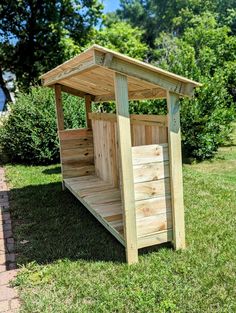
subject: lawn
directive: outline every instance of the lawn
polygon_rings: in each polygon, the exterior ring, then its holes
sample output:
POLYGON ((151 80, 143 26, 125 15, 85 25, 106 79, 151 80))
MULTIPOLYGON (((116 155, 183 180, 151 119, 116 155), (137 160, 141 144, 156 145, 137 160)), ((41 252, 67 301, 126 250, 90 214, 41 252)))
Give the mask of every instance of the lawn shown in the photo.
POLYGON ((123 248, 86 210, 70 193, 61 191, 60 172, 59 166, 33 166, 7 165, 7 176, 12 189, 10 194, 14 231, 16 237, 17 261, 22 268, 15 283, 18 285, 22 302, 22 312, 59 313, 98 312, 145 312, 149 313, 154 312, 236 312, 236 145, 221 149, 214 161, 184 166, 184 195, 185 199, 187 250, 178 253, 166 245, 141 250, 139 254, 139 264, 128 266, 124 263, 125 253, 123 248))

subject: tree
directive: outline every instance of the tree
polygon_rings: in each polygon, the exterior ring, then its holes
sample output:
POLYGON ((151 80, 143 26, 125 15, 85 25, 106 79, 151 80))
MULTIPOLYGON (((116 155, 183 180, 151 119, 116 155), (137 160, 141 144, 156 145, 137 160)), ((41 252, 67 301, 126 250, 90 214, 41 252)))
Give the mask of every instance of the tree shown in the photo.
POLYGON ((133 27, 129 24, 125 22, 114 22, 116 23, 111 23, 106 27, 94 33, 94 37, 91 41, 92 43, 96 43, 108 48, 130 56, 131 57, 139 59, 144 59, 146 55, 148 48, 146 44, 141 42, 141 40, 143 33, 141 30, 136 27, 133 27))
POLYGON ((68 53, 64 48, 68 42, 72 45, 84 46, 89 39, 93 27, 97 24, 102 13, 102 6, 98 0, 55 0, 51 1, 29 0, 2 0, 0 6, 0 33, 1 39, 0 62, 3 69, 13 71, 16 75, 18 84, 21 89, 27 90, 30 86, 38 82, 39 75, 43 72, 49 70, 64 61, 68 53))

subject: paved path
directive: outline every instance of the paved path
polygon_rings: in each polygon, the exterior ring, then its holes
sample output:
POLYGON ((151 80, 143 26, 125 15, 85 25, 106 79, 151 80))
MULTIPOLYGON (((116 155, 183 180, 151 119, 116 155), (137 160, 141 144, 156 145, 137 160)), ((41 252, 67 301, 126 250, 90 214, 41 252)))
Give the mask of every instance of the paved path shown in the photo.
POLYGON ((7 313, 14 313, 19 311, 19 301, 16 290, 15 288, 10 287, 9 282, 15 277, 17 272, 16 267, 14 249, 14 241, 12 231, 11 219, 10 217, 8 195, 8 188, 6 183, 4 170, 0 165, 0 313, 4 312, 7 313))

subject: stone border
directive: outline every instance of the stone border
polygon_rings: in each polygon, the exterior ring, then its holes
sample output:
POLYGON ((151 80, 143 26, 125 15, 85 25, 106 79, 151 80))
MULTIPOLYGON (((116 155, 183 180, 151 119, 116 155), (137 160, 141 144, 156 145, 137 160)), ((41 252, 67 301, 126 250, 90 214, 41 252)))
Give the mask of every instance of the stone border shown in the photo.
POLYGON ((11 313, 18 312, 19 306, 20 305, 16 289, 10 286, 10 281, 15 277, 17 273, 15 256, 14 249, 14 240, 12 230, 12 226, 9 209, 8 189, 5 178, 5 172, 3 167, 0 167, 0 312, 11 313))

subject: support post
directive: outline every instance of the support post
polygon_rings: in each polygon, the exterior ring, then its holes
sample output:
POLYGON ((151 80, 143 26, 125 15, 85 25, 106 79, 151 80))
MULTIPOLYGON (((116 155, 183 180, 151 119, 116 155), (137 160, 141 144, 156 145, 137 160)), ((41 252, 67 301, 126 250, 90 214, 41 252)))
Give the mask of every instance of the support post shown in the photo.
POLYGON ((171 193, 172 210, 173 226, 173 240, 174 246, 176 250, 185 248, 185 232, 184 213, 183 190, 182 165, 181 141, 180 118, 180 111, 179 96, 176 94, 167 91, 168 118, 168 128, 169 150, 170 171, 171 193))
POLYGON ((116 72, 114 78, 115 89, 117 122, 118 144, 119 149, 120 169, 120 182, 121 192, 123 211, 123 217, 124 231, 126 246, 126 257, 128 264, 130 264, 138 262, 137 233, 136 226, 136 213, 135 209, 134 186, 133 172, 132 157, 131 134, 130 125, 129 106, 128 99, 128 88, 127 77, 116 72))
POLYGON ((91 95, 85 95, 85 104, 86 116, 86 120, 87 128, 91 129, 92 128, 92 124, 90 119, 89 118, 89 113, 92 111, 91 106, 92 106, 91 95))
MULTIPOLYGON (((62 104, 61 89, 61 85, 57 84, 55 86, 55 92, 56 108, 57 124, 59 140, 60 148, 60 157, 61 155, 61 147, 59 131, 64 130, 64 117, 62 104)), ((62 178, 62 190, 66 189, 65 188, 63 178, 63 166, 61 162, 62 178)))

